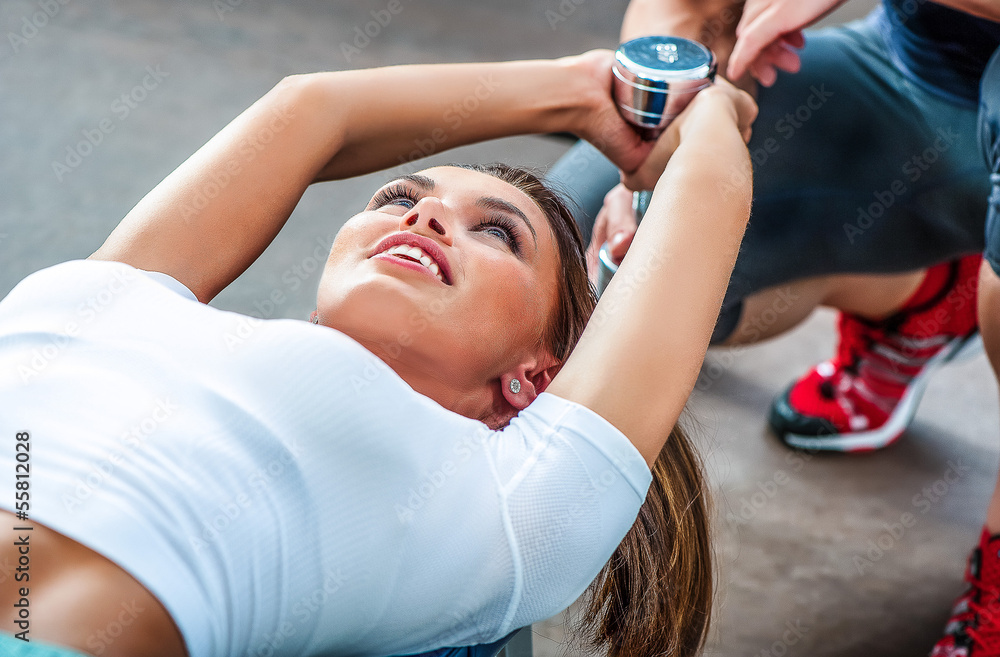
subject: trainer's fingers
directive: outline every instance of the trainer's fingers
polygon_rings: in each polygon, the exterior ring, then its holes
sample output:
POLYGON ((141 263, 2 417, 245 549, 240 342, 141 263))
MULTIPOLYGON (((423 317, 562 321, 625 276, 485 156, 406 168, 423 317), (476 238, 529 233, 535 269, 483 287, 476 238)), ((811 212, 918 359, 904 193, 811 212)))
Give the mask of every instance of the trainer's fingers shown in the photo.
POLYGON ((777 68, 787 72, 794 73, 799 71, 801 66, 800 58, 797 51, 782 40, 774 44, 767 49, 764 56, 769 64, 777 68))
POLYGON ((760 84, 766 87, 772 86, 776 80, 777 74, 773 66, 759 59, 750 66, 750 73, 760 84))
POLYGON ((801 29, 784 34, 782 38, 787 44, 794 48, 799 49, 803 48, 805 45, 805 37, 801 29))
POLYGON ((763 12, 745 27, 738 38, 730 58, 728 72, 729 79, 738 79, 751 68, 752 64, 760 57, 763 50, 771 45, 786 29, 779 15, 775 14, 773 7, 763 12))
POLYGON ((740 37, 745 29, 756 20, 758 16, 766 10, 769 6, 769 0, 748 0, 744 5, 742 15, 735 31, 736 36, 740 37))

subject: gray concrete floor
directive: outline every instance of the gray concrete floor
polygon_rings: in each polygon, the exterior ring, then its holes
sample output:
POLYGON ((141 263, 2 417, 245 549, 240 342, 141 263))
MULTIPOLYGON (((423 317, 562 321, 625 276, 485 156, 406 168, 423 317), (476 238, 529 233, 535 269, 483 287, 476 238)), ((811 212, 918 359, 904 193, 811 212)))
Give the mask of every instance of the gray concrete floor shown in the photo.
MULTIPOLYGON (((135 202, 224 125, 287 73, 411 62, 478 61, 571 54, 595 47, 613 47, 625 1, 561 0, 566 20, 551 26, 545 11, 560 12, 560 1, 461 2, 457 0, 402 0, 403 11, 348 62, 341 49, 386 1, 270 3, 254 0, 116 2, 50 0, 59 10, 44 18, 42 1, 4 0, 0 11, 0 261, 0 296, 38 268, 91 254, 135 202), (112 122, 114 131, 59 180, 51 165, 104 119, 112 122), (168 74, 126 117, 113 103, 145 76, 148 66, 168 74)), ((924 656, 937 637, 959 586, 965 557, 977 536, 997 468, 998 411, 995 384, 982 354, 943 370, 933 381, 913 426, 898 444, 882 452, 862 457, 794 456, 766 432, 763 416, 774 393, 833 348, 832 313, 820 312, 790 335, 757 347, 710 354, 706 366, 713 384, 693 395, 688 416, 708 466, 717 509, 718 607, 708 653, 728 656, 924 656), (917 522, 896 538, 886 532, 906 512, 917 522), (949 469, 961 475, 954 484, 943 483, 949 469), (870 553, 872 542, 889 548, 870 553)), ((273 315, 304 318, 311 309, 317 274, 303 275, 301 287, 292 290, 283 274, 301 266, 317 239, 326 239, 390 174, 386 172, 311 188, 276 242, 247 272, 212 304, 246 313, 277 289, 288 299, 273 315)), ((427 162, 500 160, 546 168, 567 148, 566 142, 546 137, 524 137, 461 149, 427 162)), ((561 616, 535 626, 535 655, 580 654, 561 616)), ((866 10, 863 1, 828 19, 834 22, 866 10)))

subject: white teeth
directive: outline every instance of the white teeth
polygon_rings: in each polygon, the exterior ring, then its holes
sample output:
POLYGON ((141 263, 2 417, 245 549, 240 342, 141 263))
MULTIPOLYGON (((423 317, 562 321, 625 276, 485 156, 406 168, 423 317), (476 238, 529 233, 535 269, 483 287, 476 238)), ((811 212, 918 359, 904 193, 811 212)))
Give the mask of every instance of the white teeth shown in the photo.
POLYGON ((438 279, 444 282, 443 276, 437 263, 420 248, 402 244, 387 249, 385 253, 391 255, 403 255, 418 261, 424 266, 428 268, 438 279))

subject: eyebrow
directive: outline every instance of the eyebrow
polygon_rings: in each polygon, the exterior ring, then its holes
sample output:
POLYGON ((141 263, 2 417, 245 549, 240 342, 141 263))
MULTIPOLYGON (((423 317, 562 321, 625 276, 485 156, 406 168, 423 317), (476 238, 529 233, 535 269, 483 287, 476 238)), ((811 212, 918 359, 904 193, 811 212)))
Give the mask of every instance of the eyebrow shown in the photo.
POLYGON ((489 196, 485 196, 476 201, 476 205, 485 209, 504 212, 519 218, 525 223, 532 235, 536 250, 537 248, 537 234, 534 228, 524 213, 516 206, 500 198, 489 196))
POLYGON ((408 181, 412 183, 426 191, 432 191, 435 187, 435 181, 429 177, 417 174, 408 174, 400 177, 398 180, 408 181))

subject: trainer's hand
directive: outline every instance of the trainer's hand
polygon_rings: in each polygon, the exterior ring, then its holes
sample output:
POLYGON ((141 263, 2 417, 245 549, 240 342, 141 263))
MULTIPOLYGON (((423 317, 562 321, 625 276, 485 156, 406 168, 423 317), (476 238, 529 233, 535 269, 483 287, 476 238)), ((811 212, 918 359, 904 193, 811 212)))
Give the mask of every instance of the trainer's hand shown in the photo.
POLYGON ((602 245, 607 241, 610 246, 612 259, 616 264, 620 264, 630 246, 638 225, 633 208, 633 193, 623 185, 619 184, 610 190, 605 197, 604 203, 595 220, 591 240, 586 253, 586 260, 590 279, 596 285, 598 279, 599 263, 598 253, 602 245))
POLYGON ((797 50, 804 46, 804 37, 801 30, 815 22, 832 11, 847 0, 747 0, 741 20, 736 29, 737 40, 728 64, 727 74, 730 79, 738 79, 748 72, 764 86, 772 86, 777 76, 777 69, 793 73, 798 71, 801 63, 797 50))
POLYGON ((632 172, 622 171, 622 181, 627 188, 634 190, 652 190, 665 168, 670 158, 682 142, 686 126, 694 123, 702 112, 721 106, 729 118, 737 128, 745 141, 749 141, 758 109, 755 100, 747 93, 721 77, 716 77, 715 84, 699 92, 684 111, 672 122, 656 142, 653 150, 639 168, 632 172))

